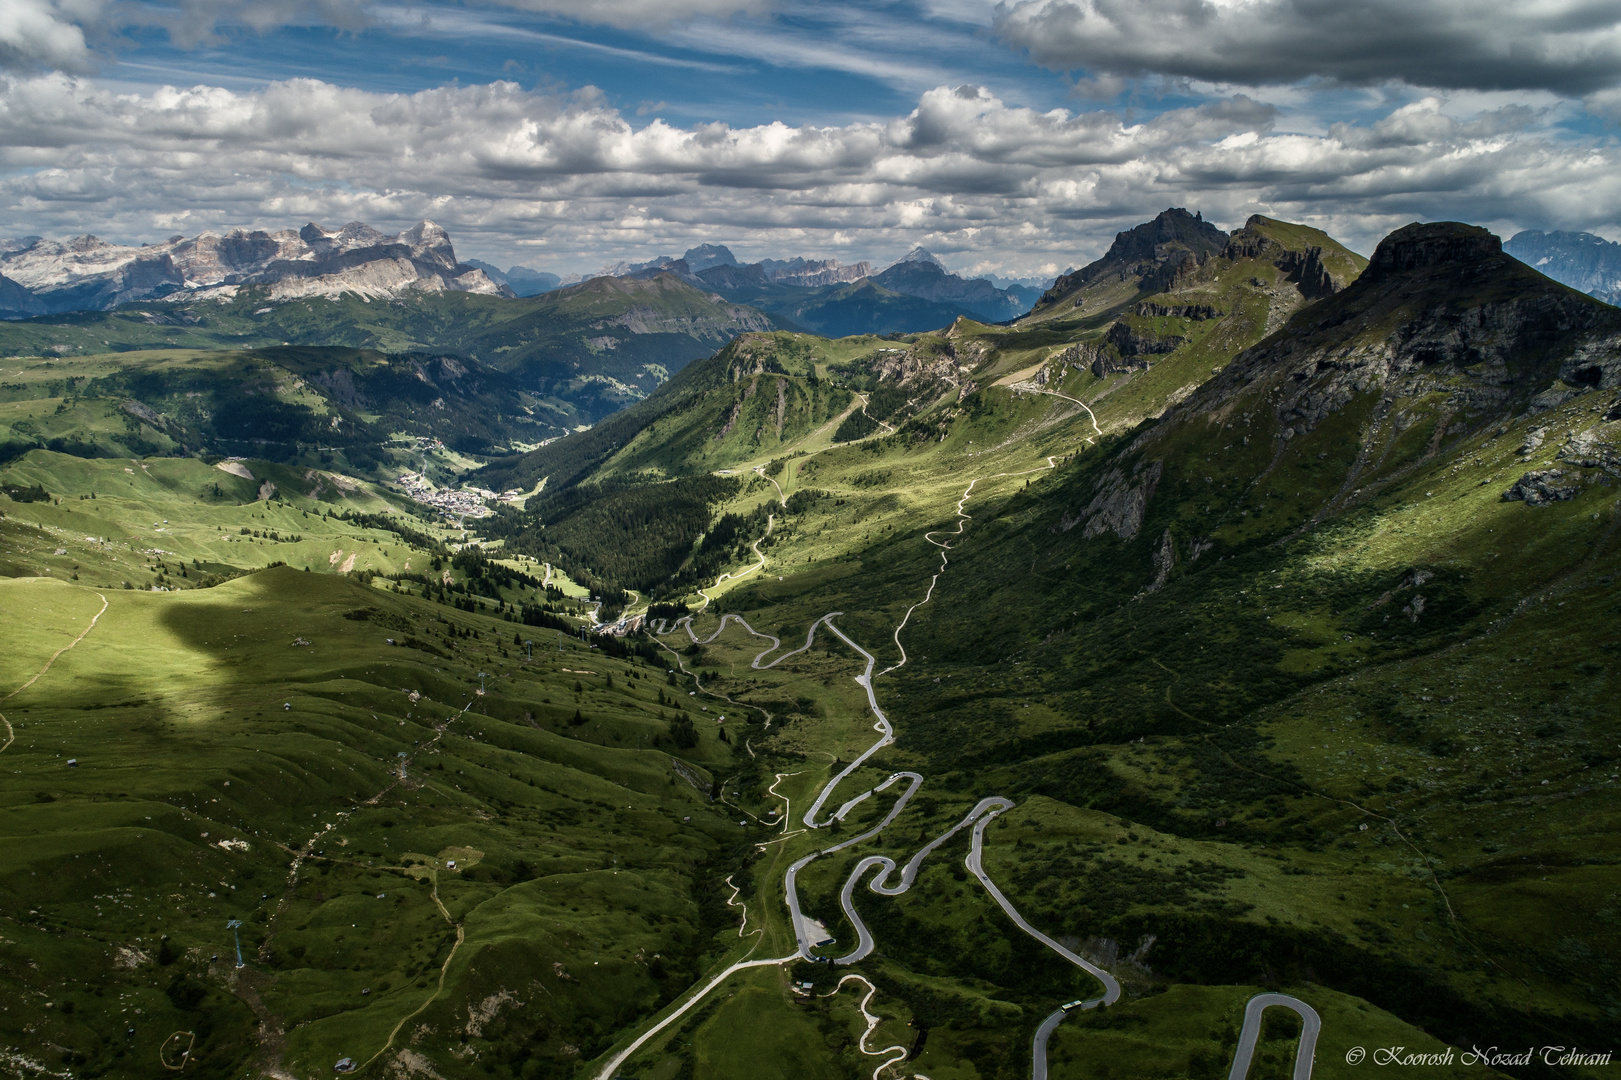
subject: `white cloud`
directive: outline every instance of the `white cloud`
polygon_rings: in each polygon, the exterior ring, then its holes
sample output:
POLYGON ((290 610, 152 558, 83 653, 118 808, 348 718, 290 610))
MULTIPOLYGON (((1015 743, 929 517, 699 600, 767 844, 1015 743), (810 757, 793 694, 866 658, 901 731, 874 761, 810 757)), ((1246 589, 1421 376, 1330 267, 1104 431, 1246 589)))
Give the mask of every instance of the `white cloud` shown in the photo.
MULTIPOLYGON (((86 40, 117 44, 119 34, 134 28, 161 28, 176 45, 187 48, 218 40, 221 27, 243 27, 263 34, 287 26, 318 26, 352 30, 383 23, 401 31, 401 23, 414 19, 422 30, 478 24, 478 17, 454 5, 446 9, 408 1, 404 6, 375 0, 175 0, 159 4, 136 0, 3 0, 0 4, 0 70, 52 69, 81 72, 91 68, 92 56, 86 40)), ((486 0, 485 7, 563 18, 573 22, 638 30, 665 29, 687 23, 770 12, 775 0, 486 0)), ((504 31, 589 48, 593 44, 504 27, 504 31)), ((658 62, 661 58, 651 54, 642 59, 658 62)))
POLYGON ((1355 84, 1400 81, 1414 86, 1459 89, 1545 89, 1576 96, 1621 83, 1621 9, 1611 0, 1143 0, 1018 0, 998 11, 995 24, 1002 37, 1048 67, 1109 76, 1160 75, 1250 86, 1287 83, 1315 77, 1355 84))
POLYGON ((90 55, 83 32, 69 13, 50 0, 5 0, 0 6, 0 68, 50 68, 83 71, 89 65, 90 55))
POLYGON ((773 6, 771 0, 584 0, 488 0, 499 6, 571 19, 575 21, 627 28, 644 28, 703 18, 722 18, 739 14, 759 14, 773 6))
POLYGON ((1111 111, 1043 111, 1009 106, 980 87, 935 88, 904 117, 834 126, 633 123, 590 90, 564 97, 533 93, 508 82, 385 95, 297 79, 248 93, 203 86, 117 94, 91 80, 53 74, 0 79, 0 233, 97 234, 133 242, 201 229, 365 220, 391 228, 425 216, 447 225, 463 253, 561 269, 588 269, 618 257, 680 251, 704 240, 730 243, 741 255, 826 254, 849 258, 898 255, 914 243, 1014 272, 1051 263, 1077 265, 1105 248, 1114 231, 1176 204, 1232 226, 1254 212, 1316 224, 1367 250, 1383 231, 1416 218, 1462 218, 1497 227, 1589 227, 1614 218, 1621 207, 1621 151, 1607 144, 1585 145, 1514 106, 1461 116, 1438 96, 1393 108, 1373 124, 1335 124, 1312 134, 1289 131, 1277 107, 1237 96, 1131 123, 1111 111))
POLYGON ((1588 96, 1584 102, 1584 106, 1591 112, 1617 122, 1621 122, 1621 89, 1613 89, 1598 92, 1588 96))

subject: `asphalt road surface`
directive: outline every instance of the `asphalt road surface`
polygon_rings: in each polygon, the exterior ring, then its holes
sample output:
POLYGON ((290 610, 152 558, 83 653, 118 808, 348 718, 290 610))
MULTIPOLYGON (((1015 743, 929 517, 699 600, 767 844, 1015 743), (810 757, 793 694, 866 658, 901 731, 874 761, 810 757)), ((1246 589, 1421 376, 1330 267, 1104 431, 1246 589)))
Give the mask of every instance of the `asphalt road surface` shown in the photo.
POLYGON ((1263 993, 1251 998, 1246 1006, 1244 1021, 1228 1080, 1246 1080, 1258 1039, 1264 1010, 1272 1006, 1281 1006, 1295 1011, 1302 1018, 1302 1032, 1298 1044, 1292 1080, 1310 1080, 1313 1068, 1315 1047, 1321 1028, 1321 1018, 1310 1005, 1294 997, 1276 993, 1263 993))

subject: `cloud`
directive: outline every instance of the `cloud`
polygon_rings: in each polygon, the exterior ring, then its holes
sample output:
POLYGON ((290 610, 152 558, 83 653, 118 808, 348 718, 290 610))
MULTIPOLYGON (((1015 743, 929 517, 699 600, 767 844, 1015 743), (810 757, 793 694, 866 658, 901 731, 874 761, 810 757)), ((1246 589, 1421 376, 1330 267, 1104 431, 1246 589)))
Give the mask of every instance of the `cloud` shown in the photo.
POLYGON ((499 6, 546 15, 563 17, 574 21, 632 29, 656 27, 703 18, 723 18, 740 14, 760 14, 773 7, 772 0, 587 0, 488 0, 499 6))
POLYGON ((1589 112, 1605 117, 1614 122, 1621 123, 1621 89, 1611 89, 1589 95, 1584 101, 1584 106, 1589 112))
POLYGON ((0 69, 24 69, 48 68, 81 71, 89 67, 90 55, 83 31, 52 0, 5 0, 0 6, 0 69))
POLYGON ((1357 85, 1396 81, 1419 87, 1455 89, 1545 89, 1576 97, 1621 84, 1621 7, 1609 0, 1222 0, 1019 0, 998 10, 996 32, 1047 67, 1110 76, 1156 75, 1248 86, 1287 84, 1314 77, 1357 85))
MULTIPOLYGON (((86 38, 107 45, 123 44, 118 36, 131 29, 158 28, 183 49, 219 41, 221 28, 237 26, 263 34, 284 27, 329 27, 351 31, 374 25, 419 21, 423 26, 478 20, 460 8, 411 3, 402 5, 374 0, 177 0, 162 5, 136 0, 3 0, 0 4, 0 70, 55 69, 76 72, 89 70, 94 60, 86 38)), ((563 18, 573 22, 641 30, 665 28, 686 22, 768 12, 775 0, 591 0, 486 0, 485 7, 563 18)), ((585 47, 592 44, 557 38, 558 42, 585 47)), ((650 53, 644 59, 661 60, 650 53)))
POLYGON ((1621 152, 1608 143, 1581 143, 1529 110, 1512 106, 1454 117, 1440 96, 1404 104, 1367 123, 1341 123, 1313 135, 1286 130, 1277 108, 1237 95, 1134 122, 1113 111, 1036 110, 1008 105, 982 86, 936 87, 903 117, 831 126, 635 123, 591 91, 551 96, 504 82, 389 95, 295 79, 248 93, 204 86, 121 94, 85 78, 54 74, 0 77, 0 233, 97 234, 128 241, 239 226, 274 228, 358 219, 393 228, 427 216, 450 228, 463 253, 563 270, 590 269, 623 256, 678 252, 701 241, 729 242, 740 255, 824 254, 850 258, 897 256, 916 242, 975 261, 999 258, 1006 269, 1080 263, 1104 249, 1115 232, 1175 204, 1233 226, 1254 212, 1319 225, 1367 251, 1383 232, 1417 218, 1461 218, 1501 227, 1593 227, 1621 210, 1621 152))

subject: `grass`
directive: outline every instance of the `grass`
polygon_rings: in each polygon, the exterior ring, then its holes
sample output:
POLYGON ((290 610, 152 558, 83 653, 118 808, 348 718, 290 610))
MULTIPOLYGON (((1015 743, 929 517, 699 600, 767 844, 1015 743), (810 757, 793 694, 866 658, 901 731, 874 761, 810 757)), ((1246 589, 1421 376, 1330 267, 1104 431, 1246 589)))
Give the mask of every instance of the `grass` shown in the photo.
MULTIPOLYGON (((1333 455, 1357 429, 1354 411, 1279 450, 1264 422, 1248 444, 1230 433, 1226 462, 1182 465, 1229 487, 1218 501, 1199 483, 1168 487, 1159 512, 1235 552, 1190 584, 1126 604, 1148 576, 1146 552, 1103 540, 1083 553, 1051 526, 1061 506, 1086 502, 1087 453, 1064 428, 1044 429, 1053 402, 984 393, 979 410, 955 421, 948 442, 909 447, 900 439, 791 459, 784 488, 820 487, 830 498, 778 524, 763 573, 724 592, 723 606, 779 633, 837 608, 885 663, 898 659, 885 635, 939 562, 919 534, 947 519, 965 468, 990 472, 1051 449, 1082 457, 1075 467, 980 487, 973 525, 934 599, 910 623, 914 671, 882 693, 902 736, 876 768, 920 767, 933 790, 877 849, 903 856, 983 793, 1026 790, 1044 829, 1016 834, 995 828, 987 864, 1021 909, 1049 930, 1127 954, 1155 937, 1137 984, 1144 1005, 1202 994, 1232 1014, 1250 994, 1245 979, 1279 979, 1333 1014, 1322 1069, 1343 1071, 1346 1038, 1419 1046, 1512 1030, 1530 1039, 1595 1039, 1610 994, 1599 905, 1614 881, 1607 836, 1615 792, 1603 775, 1602 698, 1611 662, 1587 631, 1614 602, 1610 507, 1603 491, 1537 511, 1498 496, 1530 463, 1515 455, 1529 422, 1455 437, 1438 456, 1422 423, 1395 432, 1358 506, 1288 540, 1337 489, 1351 458, 1333 455), (1431 605, 1415 622, 1382 597, 1427 566, 1431 605), (1531 708, 1553 715, 1528 743, 1529 725, 1467 720, 1531 708), (1402 718, 1443 695, 1463 726, 1402 718), (1089 868, 1063 869, 1073 844, 1102 846, 1089 868), (1515 783, 1463 766, 1459 753, 1506 766, 1515 783), (1493 691, 1495 671, 1535 678, 1507 696, 1493 691), (1534 911, 1552 912, 1575 931, 1556 938, 1534 911), (1515 831, 1532 823, 1563 839, 1554 847, 1515 831), (986 640, 1010 670, 986 672, 986 640), (1533 1020, 1514 1019, 1531 986, 1533 1020), (1345 708, 1363 716, 1345 742, 1345 708), (1075 737, 1077 714, 1097 733, 1075 737), (1128 890, 1087 887, 1116 877, 1128 890), (1222 506, 1219 526, 1200 503, 1222 506), (1236 942, 1255 942, 1234 965, 1236 942)), ((859 901, 894 972, 1004 987, 1029 1030, 1066 973, 1010 950, 1010 932, 970 884, 953 878, 948 850, 906 898, 859 901)), ((995 1075, 1020 1052, 1020 1022, 949 1020, 916 1068, 930 1075, 995 1075)), ((834 897, 857 853, 801 874, 801 902, 848 941, 834 897)), ((790 727, 772 748, 804 756, 852 749, 823 730, 790 727)), ((1070 1075, 1155 1075, 1105 1042, 1070 1075)), ((1142 409, 1117 391, 1094 406, 1107 432, 1132 424, 1142 409)), ((1584 401, 1552 418, 1545 456, 1591 421, 1584 401)), ((1188 1068, 1226 1070, 1209 1032, 1187 1034, 1188 1068)), ((917 1009, 930 995, 897 974, 892 1007, 917 1009)), ((1190 444, 1188 458, 1214 456, 1208 444, 1190 444)), ((807 850, 784 843, 775 864, 807 850)), ((778 790, 814 791, 795 777, 778 790)), ((1401 406, 1423 417, 1425 398, 1401 406)))
MULTIPOLYGON (((524 1014, 520 1039, 493 1015, 479 1054, 535 1053, 564 1062, 590 1045, 596 1017, 656 1005, 663 984, 648 975, 646 952, 664 950, 666 983, 710 946, 697 895, 710 891, 696 867, 733 843, 733 832, 649 743, 664 727, 647 707, 655 671, 577 649, 523 666, 500 643, 506 622, 458 612, 455 620, 481 637, 445 662, 384 645, 379 627, 344 615, 374 609, 418 623, 431 607, 333 576, 274 569, 204 590, 164 594, 112 591, 102 621, 40 681, 4 704, 18 737, 4 758, 4 876, 15 1000, 31 1003, 0 1020, 12 1045, 38 1045, 46 1033, 71 1063, 103 1071, 142 1070, 168 1032, 208 1021, 192 1065, 223 1075, 270 1052, 298 1072, 325 1070, 341 1055, 369 1056, 403 1015, 427 1003, 421 1022, 441 1024, 453 1001, 550 994, 559 1011, 524 1014), (434 978, 456 933, 436 909, 413 852, 463 852, 456 871, 437 870, 439 897, 467 937, 440 993, 434 978), (128 1039, 102 1039, 103 1000, 142 1010, 128 1039), (570 691, 575 669, 616 675, 616 690, 570 691), (227 919, 241 918, 248 969, 234 970, 227 919), (253 1005, 276 1018, 277 1038, 255 1048, 253 1005), (479 698, 474 670, 492 670, 492 694, 479 698), (576 705, 590 722, 570 723, 576 705)), ((99 603, 88 589, 52 581, 13 578, 0 586, 33 628, 31 650, 7 651, 2 678, 13 687, 31 675, 42 650, 80 629, 99 603)), ((697 764, 729 760, 733 751, 706 732, 688 756, 697 764)))
MULTIPOLYGON (((1117 972, 1127 990, 1119 1006, 1068 1018, 1052 1040, 1053 1076, 1224 1076, 1245 1000, 1263 988, 1296 993, 1324 1015, 1318 1073, 1351 1076, 1350 1047, 1599 1044, 1616 1013, 1614 651, 1600 632, 1617 609, 1614 478, 1558 455, 1574 433, 1611 430, 1590 394, 1535 416, 1445 415, 1450 386, 1394 384, 1284 438, 1272 381, 1224 382, 1166 413, 1169 400, 1230 362, 1233 342, 1288 313, 1244 301, 1224 331, 1187 316, 1128 315, 1196 339, 1138 373, 1047 372, 1096 413, 1101 439, 1077 405, 1003 385, 1116 316, 1101 314, 885 342, 762 335, 693 366, 627 419, 534 453, 528 463, 630 481, 645 467, 743 473, 715 511, 748 514, 733 572, 756 541, 765 567, 711 589, 699 636, 733 611, 793 649, 825 613, 890 668, 902 616, 908 662, 874 683, 898 738, 835 795, 834 806, 903 767, 928 779, 885 834, 801 872, 800 901, 844 945, 853 938, 837 898, 855 860, 877 851, 900 861, 992 793, 1018 803, 986 830, 985 867, 1030 922, 1117 972), (952 377, 922 375, 891 414, 896 433, 831 444, 834 392, 876 394, 880 365, 947 359, 952 377), (1160 468, 1139 527, 1087 536, 1080 523, 1115 471, 1137 484, 1151 461, 1160 468), (714 432, 733 406, 775 409, 778 379, 806 406, 777 436, 714 432), (1577 497, 1540 508, 1500 497, 1528 468, 1580 471, 1577 497)), ((729 962, 793 949, 780 883, 789 864, 880 819, 895 792, 862 803, 834 835, 795 825, 827 779, 875 740, 855 653, 824 632, 814 648, 768 671, 749 666, 767 643, 730 625, 709 645, 665 633, 651 654, 555 647, 511 619, 526 604, 578 621, 580 588, 561 575, 550 594, 513 578, 491 592, 445 553, 463 537, 413 517, 388 490, 362 483, 342 503, 431 535, 433 550, 336 515, 295 471, 251 460, 252 483, 180 458, 87 459, 37 450, 4 469, 5 483, 49 490, 50 502, 0 500, 1 594, 23 644, 0 660, 4 687, 20 686, 108 600, 103 620, 32 687, 1 704, 17 739, 0 757, 3 976, 22 1006, 0 1014, 6 1045, 62 1047, 44 1066, 134 1076, 174 1030, 199 1033, 193 1065, 209 1073, 323 1075, 340 1054, 394 1069, 516 1077, 585 1076, 729 962), (248 967, 236 970, 224 925, 242 917, 248 967), (696 746, 675 745, 674 715, 692 719, 696 746), (542 643, 526 663, 514 635, 542 643)), ((854 970, 875 984, 876 1044, 918 1048, 905 1069, 936 1078, 1024 1076, 1031 1033, 1057 1003, 1095 992, 1094 982, 1015 929, 963 868, 966 834, 937 851, 904 897, 856 896, 879 950, 854 970)), ((854 988, 825 964, 794 964, 739 973, 637 1052, 626 1076, 872 1075, 854 988)), ((1269 1019, 1255 1076, 1286 1076, 1293 1033, 1269 1019)), ((507 540, 503 561, 536 571, 507 540)))
MULTIPOLYGON (((261 293, 250 289, 232 301, 140 304, 110 312, 82 312, 9 322, 0 327, 0 370, 50 365, 60 375, 91 358, 105 368, 148 363, 150 354, 182 355, 177 350, 206 351, 219 358, 236 349, 308 346, 401 353, 451 353, 517 376, 536 397, 537 406, 565 426, 592 422, 645 395, 688 362, 709 354, 738 332, 771 328, 774 320, 753 309, 722 302, 667 276, 648 282, 602 278, 540 296, 516 299, 456 292, 423 294, 406 301, 369 301, 353 295, 265 304, 261 293)), ((487 429, 500 419, 492 409, 484 418, 487 429)))
MULTIPOLYGON (((1050 1043, 1051 1076, 1060 1077, 1225 1078, 1248 998, 1266 989, 1258 986, 1211 987, 1179 985, 1108 1011, 1076 1015, 1061 1024, 1050 1043)), ((1353 1078, 1376 1065, 1367 1057, 1360 1066, 1347 1063, 1347 1053, 1356 1046, 1371 1054, 1375 1049, 1405 1047, 1408 1053, 1443 1053, 1447 1046, 1385 1012, 1349 996, 1316 986, 1289 986, 1284 991, 1305 1000, 1322 1016, 1323 1026, 1315 1057, 1313 1076, 1353 1078)), ((1284 1078, 1291 1075, 1300 1022, 1269 1009, 1249 1076, 1257 1078, 1284 1078)), ((1456 1057, 1469 1047, 1454 1047, 1454 1064, 1424 1067, 1427 1075, 1450 1076, 1491 1075, 1493 1070, 1460 1064, 1456 1057)))

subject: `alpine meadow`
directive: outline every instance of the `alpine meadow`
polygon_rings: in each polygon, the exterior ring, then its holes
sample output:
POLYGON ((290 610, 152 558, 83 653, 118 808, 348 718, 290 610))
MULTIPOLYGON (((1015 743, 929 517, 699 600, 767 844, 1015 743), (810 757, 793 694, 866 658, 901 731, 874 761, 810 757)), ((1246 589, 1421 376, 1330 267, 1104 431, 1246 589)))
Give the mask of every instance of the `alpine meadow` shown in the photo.
POLYGON ((1615 185, 1621 21, 1614 10, 1367 1, 1334 14, 1279 0, 1239 5, 1040 0, 978 5, 616 0, 582 13, 554 3, 93 6, 22 0, 0 33, 0 242, 0 1077, 248 1080, 1343 1080, 1376 1075, 1608 1078, 1621 1066, 1621 192, 1615 185))

